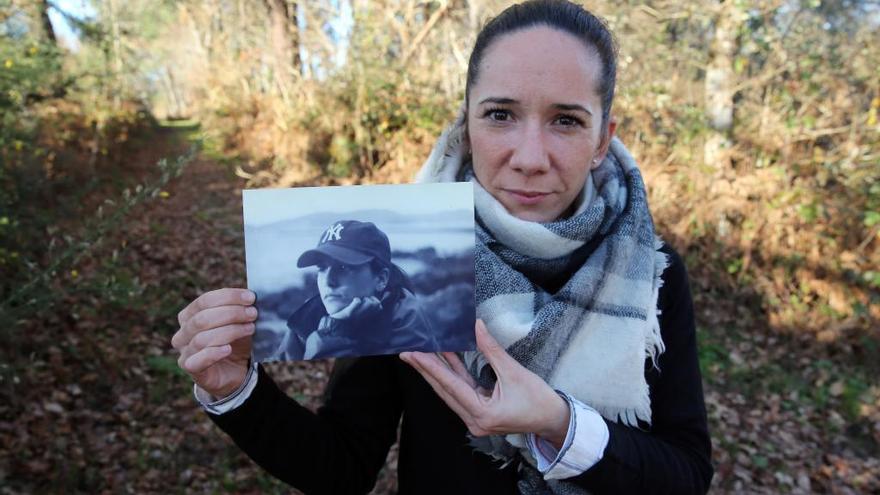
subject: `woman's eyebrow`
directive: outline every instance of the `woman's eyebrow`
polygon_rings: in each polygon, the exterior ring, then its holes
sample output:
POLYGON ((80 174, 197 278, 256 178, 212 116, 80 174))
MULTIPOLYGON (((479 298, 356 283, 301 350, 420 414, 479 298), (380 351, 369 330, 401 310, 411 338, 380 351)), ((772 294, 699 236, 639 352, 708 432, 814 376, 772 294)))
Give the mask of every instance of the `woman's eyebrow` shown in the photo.
POLYGON ((501 97, 490 97, 486 98, 479 102, 480 105, 487 103, 502 104, 515 104, 520 103, 516 100, 511 98, 501 97))
POLYGON ((556 109, 568 111, 581 111, 586 113, 592 117, 593 113, 581 105, 577 104, 570 104, 558 103, 553 105, 556 109))

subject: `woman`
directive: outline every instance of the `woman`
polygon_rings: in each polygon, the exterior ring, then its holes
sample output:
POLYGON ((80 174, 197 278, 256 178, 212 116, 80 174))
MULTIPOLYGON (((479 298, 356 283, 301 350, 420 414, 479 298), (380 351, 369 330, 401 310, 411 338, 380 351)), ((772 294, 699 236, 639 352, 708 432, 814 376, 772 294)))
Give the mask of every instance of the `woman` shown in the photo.
POLYGON ((308 300, 288 317, 287 325, 289 329, 274 355, 274 359, 287 360, 396 353, 403 349, 433 351, 438 349, 430 325, 412 291, 406 274, 391 261, 390 243, 387 235, 372 223, 349 220, 335 222, 324 231, 316 247, 305 252, 298 259, 297 266, 301 268, 316 266, 318 272, 317 281, 318 295, 308 300))
POLYGON ((405 367, 392 357, 363 358, 338 367, 328 387, 327 402, 315 416, 281 393, 263 371, 247 367, 251 294, 231 288, 203 295, 180 313, 181 328, 173 342, 181 351, 180 365, 192 375, 211 418, 267 471, 308 493, 364 493, 370 489, 400 426, 399 493, 706 493, 711 479, 710 446, 696 350, 693 314, 686 273, 679 257, 669 247, 658 247, 641 177, 629 153, 614 137, 615 124, 611 117, 616 61, 613 39, 602 21, 577 6, 564 1, 532 1, 506 9, 480 32, 470 58, 463 116, 442 137, 418 176, 423 181, 471 180, 474 184, 477 215, 477 354, 401 353, 405 367), (229 400, 217 407, 201 389, 229 400))

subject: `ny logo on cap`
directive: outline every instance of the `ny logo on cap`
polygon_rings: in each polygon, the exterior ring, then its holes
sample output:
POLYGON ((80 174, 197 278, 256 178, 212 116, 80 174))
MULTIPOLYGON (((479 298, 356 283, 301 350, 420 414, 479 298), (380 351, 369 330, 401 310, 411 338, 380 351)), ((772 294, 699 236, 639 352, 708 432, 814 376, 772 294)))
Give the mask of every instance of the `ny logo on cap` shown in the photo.
POLYGON ((329 241, 336 241, 341 240, 341 232, 344 227, 342 224, 338 223, 330 227, 326 230, 322 239, 320 243, 325 243, 329 241))

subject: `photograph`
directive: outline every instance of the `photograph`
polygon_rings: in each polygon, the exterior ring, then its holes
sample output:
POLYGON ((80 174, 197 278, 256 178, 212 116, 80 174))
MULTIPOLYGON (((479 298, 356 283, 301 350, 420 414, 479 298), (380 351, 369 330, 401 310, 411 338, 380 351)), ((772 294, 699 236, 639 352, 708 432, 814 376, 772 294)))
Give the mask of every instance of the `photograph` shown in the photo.
POLYGON ((245 245, 248 288, 255 293, 258 313, 251 357, 257 362, 307 360, 324 358, 392 354, 408 351, 462 351, 474 349, 474 224, 472 184, 454 184, 347 186, 244 190, 243 198, 245 245))

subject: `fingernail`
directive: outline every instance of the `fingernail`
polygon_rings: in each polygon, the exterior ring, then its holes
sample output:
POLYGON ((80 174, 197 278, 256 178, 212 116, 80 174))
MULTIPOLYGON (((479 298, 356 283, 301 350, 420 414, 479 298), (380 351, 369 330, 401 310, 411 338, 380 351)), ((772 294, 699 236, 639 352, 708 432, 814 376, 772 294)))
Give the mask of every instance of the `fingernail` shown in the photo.
POLYGON ((245 309, 247 316, 251 317, 255 317, 257 314, 257 309, 254 307, 252 306, 245 309))
POLYGON ((255 299, 255 294, 251 291, 248 290, 241 293, 241 299, 245 302, 253 302, 255 299))

